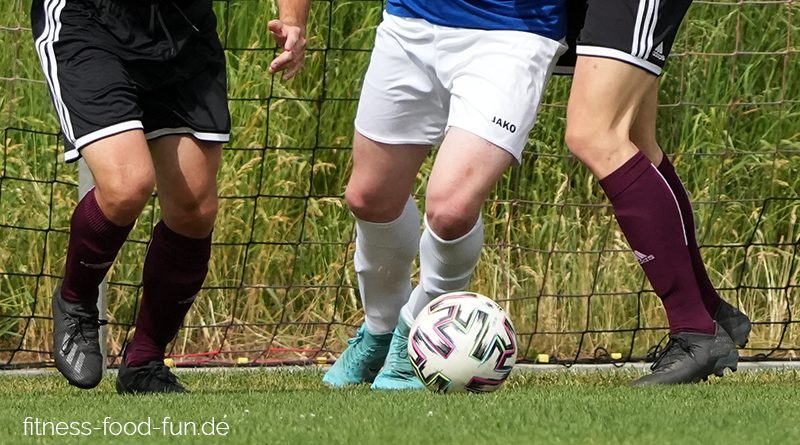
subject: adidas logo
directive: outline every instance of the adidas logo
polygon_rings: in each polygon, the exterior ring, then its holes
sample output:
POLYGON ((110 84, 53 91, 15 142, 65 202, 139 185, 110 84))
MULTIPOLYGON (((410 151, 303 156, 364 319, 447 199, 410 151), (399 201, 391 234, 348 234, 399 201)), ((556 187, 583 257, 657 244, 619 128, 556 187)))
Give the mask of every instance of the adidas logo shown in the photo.
POLYGON ((655 255, 646 255, 636 250, 634 250, 634 254, 639 264, 642 265, 655 259, 655 255))
POLYGON ((67 352, 66 347, 70 345, 70 334, 65 334, 62 344, 61 353, 62 357, 64 357, 67 363, 73 366, 75 373, 80 373, 85 360, 85 353, 81 351, 78 355, 76 362, 75 358, 77 350, 77 345, 73 342, 71 343, 71 347, 67 352))
POLYGON ((652 52, 651 56, 661 61, 665 61, 665 57, 663 53, 664 51, 664 47, 663 42, 660 42, 652 52))

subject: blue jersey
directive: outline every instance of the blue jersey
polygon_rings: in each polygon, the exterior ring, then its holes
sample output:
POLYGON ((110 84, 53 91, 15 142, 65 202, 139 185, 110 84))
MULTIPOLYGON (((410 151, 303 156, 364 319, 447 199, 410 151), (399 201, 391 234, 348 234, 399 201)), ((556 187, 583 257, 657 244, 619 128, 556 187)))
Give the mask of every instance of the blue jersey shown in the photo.
POLYGON ((423 19, 433 24, 448 27, 495 30, 511 30, 532 32, 554 40, 561 40, 566 35, 566 0, 387 0, 386 12, 396 16, 423 19))

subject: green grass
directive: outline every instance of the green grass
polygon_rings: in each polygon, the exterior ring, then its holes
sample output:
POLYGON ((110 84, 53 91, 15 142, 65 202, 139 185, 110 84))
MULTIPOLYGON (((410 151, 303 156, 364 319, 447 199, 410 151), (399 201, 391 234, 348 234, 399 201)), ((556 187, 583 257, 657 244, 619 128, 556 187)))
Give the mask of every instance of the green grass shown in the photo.
MULTIPOLYGON (((382 1, 312 1, 307 65, 299 77, 286 83, 265 74, 274 51, 264 24, 276 11, 272 0, 215 1, 220 35, 227 49, 233 133, 219 177, 222 200, 207 286, 186 321, 200 327, 181 331, 173 352, 186 353, 221 349, 252 358, 272 346, 338 352, 362 316, 352 265, 352 221, 341 198, 350 168, 349 149, 355 105, 381 9, 382 1)), ((800 263, 794 243, 800 236, 800 174, 800 2, 707 1, 694 3, 683 25, 662 83, 659 138, 694 199, 699 239, 712 281, 719 286, 722 296, 744 308, 757 322, 746 355, 765 353, 776 347, 800 349, 800 329, 784 326, 800 303, 800 263)), ((650 289, 616 225, 600 188, 587 170, 569 156, 563 142, 564 112, 570 80, 558 77, 551 82, 522 166, 511 170, 496 187, 484 211, 487 243, 470 289, 498 298, 509 311, 519 333, 533 334, 520 341, 529 358, 543 352, 559 358, 591 357, 597 348, 642 355, 662 337, 664 330, 632 330, 666 326, 662 305, 650 289)), ((3 132, 0 180, 0 350, 48 351, 50 324, 48 295, 62 272, 69 216, 75 204, 75 169, 62 163, 56 137, 35 132, 56 132, 57 125, 27 27, 30 0, 2 0, 0 9, 0 128, 3 132)), ((147 207, 110 275, 109 307, 111 352, 118 353, 127 336, 140 293, 141 259, 159 208, 147 207)), ((14 356, 16 362, 43 360, 48 355, 34 352, 14 356)), ((272 352, 270 358, 298 359, 304 353, 272 352)), ((424 167, 415 192, 422 196, 429 164, 424 167)), ((12 358, 0 351, 0 360, 12 358)))
POLYGON ((194 391, 188 396, 119 396, 113 392, 113 380, 108 376, 97 389, 84 392, 68 386, 59 376, 0 377, 0 436, 5 444, 54 443, 61 445, 76 443, 222 443, 341 444, 404 443, 427 444, 687 444, 796 443, 800 440, 800 425, 796 422, 800 401, 797 371, 742 372, 700 385, 636 389, 625 386, 637 372, 516 372, 507 384, 497 392, 489 395, 416 393, 376 393, 363 386, 349 390, 329 390, 320 383, 321 373, 313 369, 294 372, 258 370, 251 372, 186 372, 178 374, 194 391), (162 432, 151 429, 152 437, 103 437, 103 419, 121 422, 142 422, 151 419, 151 427, 160 426, 165 415, 176 421, 224 421, 231 427, 227 437, 163 437, 162 432), (43 420, 89 422, 100 429, 92 433, 91 442, 74 437, 25 437, 22 423, 26 415, 43 420))

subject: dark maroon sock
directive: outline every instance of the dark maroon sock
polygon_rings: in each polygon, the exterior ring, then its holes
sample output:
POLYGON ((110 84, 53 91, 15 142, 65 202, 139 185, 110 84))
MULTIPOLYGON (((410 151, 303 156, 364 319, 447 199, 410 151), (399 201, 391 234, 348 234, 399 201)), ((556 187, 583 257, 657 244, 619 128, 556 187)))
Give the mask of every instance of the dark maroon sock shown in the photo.
POLYGON ((697 243, 692 205, 687 191, 668 158, 665 154, 658 168, 666 180, 674 194, 680 207, 687 239, 690 257, 692 262, 692 267, 699 286, 704 305, 709 314, 713 317, 719 307, 721 299, 709 278, 697 243))
POLYGON ((155 226, 143 268, 143 296, 136 322, 136 331, 133 339, 126 349, 126 366, 140 366, 152 361, 162 360, 167 346, 175 337, 185 316, 192 304, 206 277, 211 249, 211 236, 201 239, 189 238, 174 232, 162 221, 155 226))
POLYGON ((133 223, 124 227, 117 226, 106 217, 98 206, 93 187, 77 205, 71 218, 70 233, 64 276, 61 285, 61 295, 64 300, 73 303, 96 303, 98 295, 98 286, 104 278, 134 225, 133 223))
POLYGON ((672 334, 687 331, 714 334, 715 325, 704 307, 689 255, 680 209, 670 188, 660 173, 644 155, 639 152, 618 169, 600 181, 614 208, 616 219, 655 291, 663 301, 672 334))

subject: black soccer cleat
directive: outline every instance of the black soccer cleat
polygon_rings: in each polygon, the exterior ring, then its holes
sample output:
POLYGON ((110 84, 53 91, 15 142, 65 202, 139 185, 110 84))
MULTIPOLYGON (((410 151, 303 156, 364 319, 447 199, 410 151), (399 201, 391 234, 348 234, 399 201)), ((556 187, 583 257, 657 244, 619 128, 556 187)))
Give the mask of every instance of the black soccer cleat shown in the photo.
POLYGON ((706 379, 712 374, 722 377, 725 367, 736 372, 738 361, 738 353, 735 345, 725 330, 717 326, 715 335, 686 332, 670 335, 670 339, 666 347, 651 368, 653 372, 649 375, 643 377, 632 382, 632 386, 646 386, 664 384, 674 384, 695 383, 706 379))
POLYGON ((165 393, 188 393, 187 389, 179 383, 177 378, 164 363, 163 361, 152 361, 145 365, 136 367, 127 367, 124 363, 119 367, 116 382, 116 389, 119 394, 142 394, 165 393))
POLYGON ((53 293, 52 304, 53 326, 53 354, 56 367, 71 385, 88 390, 98 385, 102 378, 103 372, 103 358, 99 342, 99 327, 108 322, 99 319, 99 313, 95 304, 71 303, 64 300, 61 296, 61 289, 59 285, 53 293))
POLYGON ((735 344, 741 348, 745 347, 748 341, 752 326, 751 320, 745 313, 723 300, 713 317, 717 324, 727 332, 735 344))

